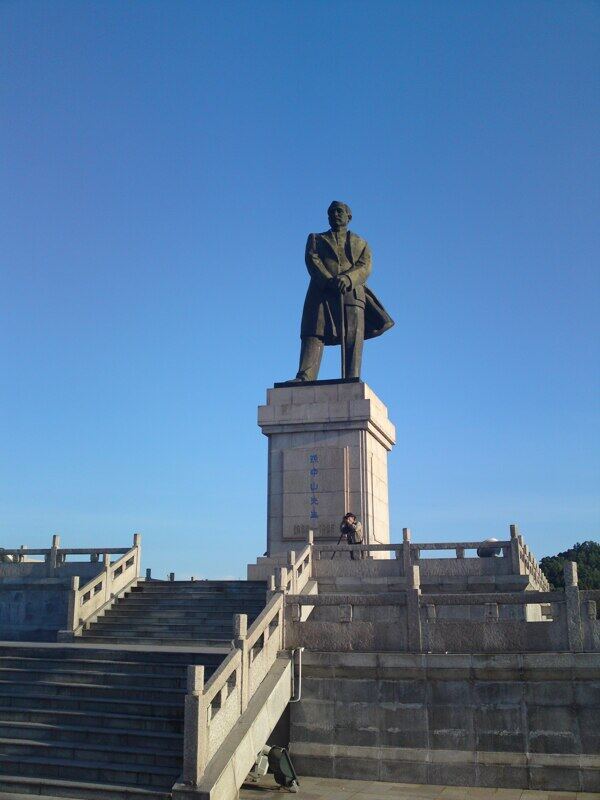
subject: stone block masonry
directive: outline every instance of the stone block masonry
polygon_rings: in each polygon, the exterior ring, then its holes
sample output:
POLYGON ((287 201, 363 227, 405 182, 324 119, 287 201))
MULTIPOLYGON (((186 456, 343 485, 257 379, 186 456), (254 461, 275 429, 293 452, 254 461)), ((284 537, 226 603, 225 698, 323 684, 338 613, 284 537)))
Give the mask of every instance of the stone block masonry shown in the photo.
POLYGON ((258 408, 258 423, 269 441, 268 505, 268 553, 274 555, 291 548, 296 541, 306 542, 308 530, 314 530, 316 542, 335 542, 339 536, 339 524, 346 511, 354 511, 362 521, 366 543, 389 543, 389 525, 387 455, 395 443, 395 428, 389 420, 385 405, 364 382, 332 381, 303 386, 286 386, 268 390, 267 404, 258 408))
POLYGON ((329 653, 305 652, 303 664, 303 702, 291 707, 291 752, 299 774, 327 777, 420 783, 599 792, 600 788, 600 735, 597 722, 600 717, 600 653, 566 653, 479 655, 420 655, 389 653, 329 653))

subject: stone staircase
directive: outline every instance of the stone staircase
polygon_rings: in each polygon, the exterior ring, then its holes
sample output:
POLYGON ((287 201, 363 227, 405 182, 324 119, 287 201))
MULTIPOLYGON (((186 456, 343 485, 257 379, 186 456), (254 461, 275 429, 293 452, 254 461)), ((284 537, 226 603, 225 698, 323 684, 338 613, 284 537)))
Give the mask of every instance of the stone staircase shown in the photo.
POLYGON ((266 605, 266 583, 262 581, 202 581, 176 582, 151 580, 141 583, 125 596, 117 601, 108 612, 83 633, 83 640, 98 643, 126 642, 146 645, 177 644, 181 646, 197 646, 201 644, 220 644, 231 641, 233 637, 233 615, 237 613, 247 613, 249 626, 266 605))
POLYGON ((151 582, 142 583, 88 629, 78 644, 0 644, 0 798, 61 797, 100 800, 155 800, 168 798, 182 770, 184 701, 188 665, 203 664, 207 681, 226 655, 233 635, 233 613, 247 613, 253 620, 265 606, 265 584, 261 582, 151 582))

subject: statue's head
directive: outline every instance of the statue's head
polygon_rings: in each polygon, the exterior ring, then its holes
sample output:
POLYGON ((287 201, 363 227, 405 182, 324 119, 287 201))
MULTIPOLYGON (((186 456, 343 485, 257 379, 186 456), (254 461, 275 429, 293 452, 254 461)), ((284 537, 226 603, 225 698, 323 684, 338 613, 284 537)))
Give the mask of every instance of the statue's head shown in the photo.
POLYGON ((328 209, 328 216, 330 227, 334 230, 347 226, 352 218, 352 213, 350 207, 345 203, 338 201, 332 201, 328 209))

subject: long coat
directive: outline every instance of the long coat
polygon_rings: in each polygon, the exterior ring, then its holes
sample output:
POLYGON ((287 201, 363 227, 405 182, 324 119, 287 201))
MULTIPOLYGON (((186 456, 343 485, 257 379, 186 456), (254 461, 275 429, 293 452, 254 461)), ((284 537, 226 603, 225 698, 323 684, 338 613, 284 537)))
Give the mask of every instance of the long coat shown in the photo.
POLYGON ((326 345, 339 344, 339 292, 328 284, 332 278, 341 274, 349 276, 352 287, 343 296, 345 305, 363 306, 365 315, 365 339, 373 338, 380 335, 393 326, 394 322, 377 298, 364 284, 372 268, 371 252, 367 242, 355 233, 348 231, 345 246, 345 254, 351 266, 341 269, 333 234, 330 230, 319 234, 310 234, 307 239, 305 262, 311 278, 304 304, 301 326, 301 337, 316 336, 323 338, 326 345))

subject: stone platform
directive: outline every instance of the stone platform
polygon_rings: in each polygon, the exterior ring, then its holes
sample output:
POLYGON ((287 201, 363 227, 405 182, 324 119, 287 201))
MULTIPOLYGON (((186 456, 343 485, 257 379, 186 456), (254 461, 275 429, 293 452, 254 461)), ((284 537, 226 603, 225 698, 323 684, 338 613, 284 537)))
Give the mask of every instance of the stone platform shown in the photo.
MULTIPOLYGON (((300 777, 300 797, 304 800, 600 800, 600 793, 524 790, 520 789, 486 788, 431 785, 335 779, 300 777)), ((266 800, 271 797, 281 797, 284 792, 276 786, 273 776, 269 775, 257 784, 246 783, 240 791, 240 800, 266 800)))

